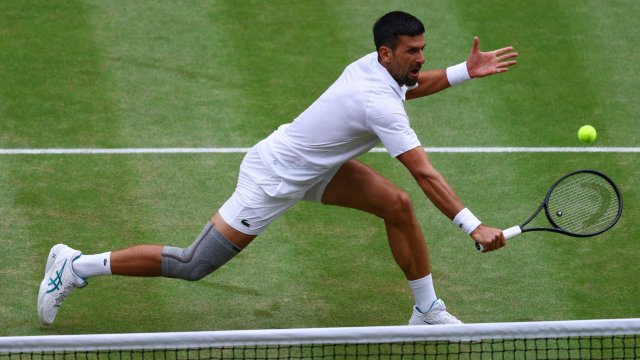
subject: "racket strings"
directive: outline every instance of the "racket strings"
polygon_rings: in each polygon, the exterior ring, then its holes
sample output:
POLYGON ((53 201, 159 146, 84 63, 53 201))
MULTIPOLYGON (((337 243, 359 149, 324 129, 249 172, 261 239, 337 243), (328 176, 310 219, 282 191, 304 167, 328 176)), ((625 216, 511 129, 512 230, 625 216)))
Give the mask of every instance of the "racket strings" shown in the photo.
POLYGON ((618 217, 620 203, 616 190, 605 178, 593 173, 577 173, 564 179, 556 185, 549 197, 547 205, 548 214, 558 227, 575 234, 584 235, 593 234, 606 230, 615 223, 618 217))

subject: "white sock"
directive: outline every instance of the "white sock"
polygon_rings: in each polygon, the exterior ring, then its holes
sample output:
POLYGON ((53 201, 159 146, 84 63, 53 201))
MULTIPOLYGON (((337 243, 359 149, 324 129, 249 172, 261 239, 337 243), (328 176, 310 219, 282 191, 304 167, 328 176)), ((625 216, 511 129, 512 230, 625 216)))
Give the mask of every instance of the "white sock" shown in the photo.
POLYGON ((82 255, 72 263, 74 273, 83 279, 86 279, 90 277, 101 275, 111 275, 111 265, 110 260, 111 252, 104 252, 106 253, 91 255, 82 255))
POLYGON ((421 312, 425 312, 429 310, 433 302, 437 300, 431 274, 420 279, 414 280, 409 280, 409 285, 413 293, 415 299, 416 305, 421 312))

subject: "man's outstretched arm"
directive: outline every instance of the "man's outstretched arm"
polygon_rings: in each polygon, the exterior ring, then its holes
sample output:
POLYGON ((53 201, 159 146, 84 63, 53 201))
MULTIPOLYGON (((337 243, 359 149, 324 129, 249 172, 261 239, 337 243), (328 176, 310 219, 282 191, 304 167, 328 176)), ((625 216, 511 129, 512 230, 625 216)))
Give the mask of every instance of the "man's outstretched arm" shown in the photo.
MULTIPOLYGON (((417 147, 398 156, 397 159, 406 167, 430 201, 446 216, 452 220, 465 208, 463 204, 446 180, 432 165, 426 153, 422 147, 417 147)), ((505 239, 500 229, 489 227, 482 224, 477 225, 468 233, 475 241, 483 246, 485 252, 496 250, 506 245, 505 239)))
MULTIPOLYGON (((513 51, 513 47, 509 46, 491 51, 485 52, 479 51, 479 37, 474 37, 472 48, 469 57, 465 63, 466 67, 467 73, 462 75, 468 79, 487 76, 508 71, 508 67, 515 65, 518 61, 514 60, 519 54, 513 51)), ((419 74, 418 87, 407 92, 406 99, 413 99, 433 94, 443 90, 461 81, 448 78, 448 73, 464 71, 460 64, 447 69, 428 70, 423 71, 419 74)))

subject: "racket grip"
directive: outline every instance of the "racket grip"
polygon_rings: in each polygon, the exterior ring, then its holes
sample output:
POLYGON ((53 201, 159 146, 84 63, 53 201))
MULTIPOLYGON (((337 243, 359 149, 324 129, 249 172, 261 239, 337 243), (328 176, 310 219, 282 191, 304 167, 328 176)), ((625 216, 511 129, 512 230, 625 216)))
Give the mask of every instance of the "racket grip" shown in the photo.
POLYGON ((518 225, 517 225, 504 230, 503 229, 503 234, 506 240, 508 240, 522 233, 522 230, 520 226, 518 225))
MULTIPOLYGON (((517 225, 504 230, 503 231, 503 235, 505 238, 505 240, 508 240, 522 233, 522 228, 518 225, 517 225)), ((475 246, 478 251, 483 252, 484 248, 482 244, 475 242, 475 246)))

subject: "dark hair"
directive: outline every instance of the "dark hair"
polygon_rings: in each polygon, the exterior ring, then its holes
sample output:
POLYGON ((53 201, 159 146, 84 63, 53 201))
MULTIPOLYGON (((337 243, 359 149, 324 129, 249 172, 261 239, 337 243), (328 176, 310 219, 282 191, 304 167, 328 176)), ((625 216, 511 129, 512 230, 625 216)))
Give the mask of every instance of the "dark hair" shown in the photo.
POLYGON ((410 14, 400 11, 394 11, 386 14, 376 21, 373 27, 374 42, 377 50, 379 50, 381 46, 386 46, 394 50, 399 42, 400 36, 404 35, 411 36, 415 36, 425 32, 424 26, 420 20, 410 14))

